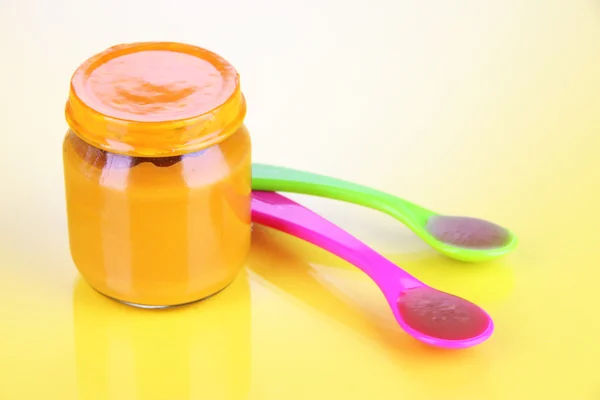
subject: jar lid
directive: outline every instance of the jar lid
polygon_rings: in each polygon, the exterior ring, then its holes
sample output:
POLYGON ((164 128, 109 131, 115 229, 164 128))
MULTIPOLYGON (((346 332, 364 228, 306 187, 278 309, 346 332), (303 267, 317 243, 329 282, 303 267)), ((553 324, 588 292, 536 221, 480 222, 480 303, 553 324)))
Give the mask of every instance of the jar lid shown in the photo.
POLYGON ((120 154, 145 157, 158 157, 171 156, 194 152, 218 143, 236 131, 242 123, 246 112, 245 100, 240 90, 239 76, 233 66, 216 54, 196 46, 171 42, 145 42, 114 46, 89 59, 76 70, 71 80, 70 92, 65 114, 68 124, 77 135, 92 145, 107 151, 120 154))

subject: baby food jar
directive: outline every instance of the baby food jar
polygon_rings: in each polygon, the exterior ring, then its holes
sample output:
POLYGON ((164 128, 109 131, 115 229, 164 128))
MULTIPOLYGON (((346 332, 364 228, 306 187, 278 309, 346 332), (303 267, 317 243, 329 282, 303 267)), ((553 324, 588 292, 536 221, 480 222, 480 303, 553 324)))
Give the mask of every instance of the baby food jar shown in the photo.
POLYGON ((251 225, 251 144, 249 134, 243 123, 246 107, 236 70, 223 58, 202 48, 180 43, 152 42, 128 44, 113 47, 91 58, 79 67, 73 75, 65 114, 69 128, 64 140, 63 153, 70 250, 73 261, 85 280, 100 293, 124 303, 145 307, 164 307, 189 303, 217 293, 231 283, 243 266, 250 245, 251 225))

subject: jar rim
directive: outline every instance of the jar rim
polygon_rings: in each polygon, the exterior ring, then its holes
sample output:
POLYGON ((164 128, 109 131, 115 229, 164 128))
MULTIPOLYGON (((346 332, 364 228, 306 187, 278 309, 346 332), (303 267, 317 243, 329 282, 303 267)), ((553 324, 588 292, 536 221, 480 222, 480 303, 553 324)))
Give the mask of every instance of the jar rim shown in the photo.
MULTIPOLYGON (((215 53, 197 46, 175 42, 138 42, 113 46, 93 56, 79 66, 72 76, 69 95, 65 110, 66 120, 70 127, 79 137, 95 147, 118 154, 142 157, 166 157, 194 152, 221 142, 237 130, 243 122, 246 111, 245 99, 240 89, 239 75, 230 63, 215 53), (185 98, 180 105, 189 108, 177 115, 165 116, 148 114, 137 118, 135 114, 113 111, 104 103, 89 104, 95 100, 93 91, 90 87, 98 77, 93 77, 94 71, 112 61, 131 54, 154 52, 153 56, 168 56, 178 54, 185 56, 193 62, 202 60, 212 71, 211 79, 221 80, 220 91, 209 89, 216 98, 210 98, 210 93, 188 92, 194 95, 208 97, 209 107, 204 109, 196 104, 190 105, 190 98, 185 98)), ((140 71, 135 70, 134 64, 129 72, 144 85, 150 85, 140 71)), ((197 65, 188 69, 188 73, 200 73, 197 65)), ((146 106, 148 102, 146 98, 141 98, 141 107, 146 106)), ((146 70, 151 71, 155 67, 146 65, 146 70)), ((192 76, 198 82, 199 76, 192 76)), ((118 68, 123 68, 123 60, 118 68)), ((99 79, 107 79, 101 74, 99 79)), ((183 82, 182 78, 173 76, 183 82)), ((113 86, 108 89, 116 91, 113 86)))

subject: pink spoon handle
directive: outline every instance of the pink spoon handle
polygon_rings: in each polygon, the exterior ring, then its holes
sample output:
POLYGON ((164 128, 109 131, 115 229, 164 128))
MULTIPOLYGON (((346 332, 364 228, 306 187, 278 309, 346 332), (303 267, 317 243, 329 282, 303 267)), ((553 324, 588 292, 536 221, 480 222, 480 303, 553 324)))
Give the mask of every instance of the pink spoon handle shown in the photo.
POLYGON ((388 292, 388 288, 393 290, 395 297, 402 290, 423 286, 425 285, 342 229, 301 205, 275 192, 268 192, 254 191, 252 202, 252 218, 254 222, 279 230, 297 237, 324 249, 358 267, 372 279, 384 292, 388 292))

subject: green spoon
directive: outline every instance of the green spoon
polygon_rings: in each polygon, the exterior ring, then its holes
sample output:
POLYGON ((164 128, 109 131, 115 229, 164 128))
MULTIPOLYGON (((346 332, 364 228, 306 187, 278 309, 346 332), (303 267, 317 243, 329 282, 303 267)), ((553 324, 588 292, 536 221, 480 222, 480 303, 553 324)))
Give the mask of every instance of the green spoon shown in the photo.
POLYGON ((485 261, 505 255, 516 247, 518 240, 512 232, 494 223, 477 218, 441 215, 410 202, 386 193, 360 185, 326 176, 282 167, 254 163, 252 167, 252 190, 287 192, 319 196, 348 202, 372 208, 386 213, 402 222, 429 245, 448 257, 462 261, 475 262, 485 261))

